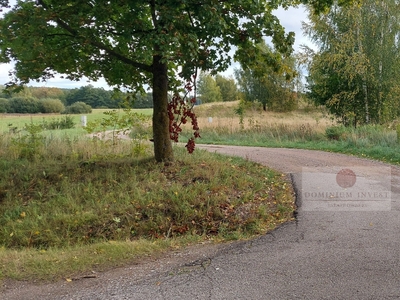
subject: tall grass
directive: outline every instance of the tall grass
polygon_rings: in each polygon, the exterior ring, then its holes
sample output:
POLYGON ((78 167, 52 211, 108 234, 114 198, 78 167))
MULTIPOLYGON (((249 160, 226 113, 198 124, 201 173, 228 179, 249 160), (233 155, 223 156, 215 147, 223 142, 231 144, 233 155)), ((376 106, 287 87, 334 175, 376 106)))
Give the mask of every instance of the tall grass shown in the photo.
POLYGON ((265 112, 253 109, 246 110, 241 124, 239 116, 232 115, 236 104, 232 103, 223 109, 220 105, 216 111, 210 105, 204 108, 198 107, 197 111, 199 116, 200 132, 202 138, 196 142, 200 143, 276 147, 300 148, 333 151, 357 155, 361 157, 368 157, 393 163, 400 163, 399 141, 396 123, 381 125, 368 125, 355 128, 337 125, 323 110, 310 107, 290 113, 283 113, 265 112))
POLYGON ((61 138, 45 136, 33 126, 27 135, 5 133, 0 136, 0 167, 2 171, 0 182, 0 258, 1 269, 0 277, 11 277, 19 279, 61 276, 90 269, 101 269, 112 264, 117 265, 144 255, 149 251, 161 251, 175 245, 204 240, 231 240, 263 233, 274 228, 279 224, 292 219, 294 207, 293 194, 282 176, 269 169, 242 159, 222 156, 201 151, 189 156, 183 147, 175 147, 176 161, 167 165, 156 163, 151 154, 153 150, 150 142, 140 141, 140 152, 136 140, 105 140, 85 137, 61 138), (16 256, 20 257, 17 262, 12 262, 16 256), (23 272, 18 268, 23 265, 23 272))

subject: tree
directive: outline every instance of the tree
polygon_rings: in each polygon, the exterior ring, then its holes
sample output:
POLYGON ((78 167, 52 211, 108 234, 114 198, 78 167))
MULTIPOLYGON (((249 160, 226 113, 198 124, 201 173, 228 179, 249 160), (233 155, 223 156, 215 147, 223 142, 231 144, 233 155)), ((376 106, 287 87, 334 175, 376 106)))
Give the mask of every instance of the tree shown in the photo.
POLYGON ((29 89, 32 96, 38 99, 48 99, 46 98, 58 99, 62 100, 65 96, 63 91, 62 90, 58 88, 40 87, 30 87, 26 89, 29 89))
POLYGON ((316 103, 325 105, 343 124, 356 126, 360 124, 379 123, 393 119, 398 112, 397 108, 400 103, 398 97, 400 74, 398 70, 400 66, 400 46, 398 37, 400 32, 400 4, 394 0, 382 1, 364 0, 360 5, 356 4, 345 9, 335 5, 328 13, 316 17, 310 7, 310 23, 304 25, 306 32, 319 46, 320 50, 314 54, 309 68, 308 87, 310 91, 309 95, 316 103))
POLYGON ((201 98, 201 102, 203 103, 220 102, 222 101, 222 97, 220 88, 217 84, 216 81, 210 74, 202 72, 199 77, 199 79, 197 85, 197 91, 201 98))
MULTIPOLYGON (((178 75, 186 82, 196 73, 197 68, 204 70, 222 71, 230 65, 232 58, 228 53, 233 44, 238 49, 233 57, 247 65, 257 51, 255 44, 260 42, 264 36, 271 36, 278 50, 284 53, 290 52, 294 38, 293 32, 286 35, 277 18, 270 12, 280 4, 289 5, 294 1, 241 0, 229 1, 205 0, 151 0, 135 1, 125 0, 115 1, 93 0, 89 1, 75 0, 66 1, 52 0, 29 0, 17 2, 10 11, 5 14, 0 22, 0 41, 1 62, 15 61, 14 84, 27 83, 31 80, 46 80, 58 73, 65 74, 68 79, 77 80, 85 76, 94 81, 103 76, 110 86, 143 91, 143 85, 148 84, 153 90, 153 126, 155 159, 159 162, 173 160, 172 146, 169 133, 170 123, 168 112, 168 89, 176 89, 178 75)), ((321 8, 331 4, 333 0, 301 0, 306 3, 310 2, 317 7, 321 8)), ((0 6, 8 7, 9 0, 0 0, 0 6)))
POLYGON ((153 108, 153 100, 152 93, 147 93, 145 94, 141 94, 133 95, 133 108, 153 108))
POLYGON ((269 109, 273 111, 290 111, 296 108, 297 102, 295 96, 296 80, 297 73, 295 67, 295 60, 293 56, 284 57, 264 42, 259 44, 260 54, 255 59, 254 63, 248 66, 244 66, 240 69, 235 70, 235 75, 239 85, 240 89, 243 94, 246 101, 253 102, 260 102, 265 110, 269 109))
POLYGON ((10 110, 10 103, 9 99, 5 98, 0 98, 0 113, 6 113, 10 112, 11 108, 10 110))
POLYGON ((71 105, 76 102, 83 102, 89 105, 94 108, 117 108, 122 99, 116 100, 118 99, 113 99, 112 91, 107 91, 103 88, 95 88, 91 85, 87 85, 82 87, 71 90, 66 96, 66 105, 71 105))
POLYGON ((222 101, 233 101, 238 99, 238 90, 234 79, 232 78, 227 78, 219 74, 218 73, 215 77, 216 84, 220 89, 221 94, 222 98, 222 101))

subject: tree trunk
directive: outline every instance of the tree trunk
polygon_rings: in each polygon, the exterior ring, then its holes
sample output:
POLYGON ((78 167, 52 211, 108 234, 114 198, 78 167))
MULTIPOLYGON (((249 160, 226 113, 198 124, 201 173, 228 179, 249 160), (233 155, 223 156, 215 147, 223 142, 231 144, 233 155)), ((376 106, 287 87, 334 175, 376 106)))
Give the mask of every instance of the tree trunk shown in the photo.
POLYGON ((153 58, 153 128, 154 150, 155 158, 157 162, 167 162, 173 160, 173 155, 172 144, 169 132, 169 120, 167 108, 168 106, 168 87, 167 64, 160 61, 162 56, 156 55, 153 58))
MULTIPOLYGON (((365 123, 369 125, 370 119, 369 107, 368 100, 369 102, 368 96, 367 81, 367 77, 366 72, 364 69, 361 74, 360 74, 362 78, 362 87, 364 98, 365 118, 365 123)), ((363 54, 363 47, 360 35, 360 20, 358 20, 357 23, 357 32, 358 52, 362 54, 363 54)))

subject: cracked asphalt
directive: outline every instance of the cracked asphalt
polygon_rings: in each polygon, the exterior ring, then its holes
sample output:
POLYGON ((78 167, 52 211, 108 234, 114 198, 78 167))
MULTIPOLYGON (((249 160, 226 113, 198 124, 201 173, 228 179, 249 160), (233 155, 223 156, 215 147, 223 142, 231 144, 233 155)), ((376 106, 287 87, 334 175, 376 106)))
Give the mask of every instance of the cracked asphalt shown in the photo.
POLYGON ((286 224, 267 234, 249 241, 236 242, 225 245, 198 245, 181 252, 171 253, 160 259, 133 266, 129 266, 98 274, 96 278, 42 285, 26 283, 4 287, 1 299, 7 300, 42 299, 216 299, 400 299, 400 168, 374 161, 338 154, 306 150, 227 146, 196 145, 209 151, 231 155, 238 155, 260 163, 284 173, 293 181, 297 196, 298 208, 296 220, 286 224))

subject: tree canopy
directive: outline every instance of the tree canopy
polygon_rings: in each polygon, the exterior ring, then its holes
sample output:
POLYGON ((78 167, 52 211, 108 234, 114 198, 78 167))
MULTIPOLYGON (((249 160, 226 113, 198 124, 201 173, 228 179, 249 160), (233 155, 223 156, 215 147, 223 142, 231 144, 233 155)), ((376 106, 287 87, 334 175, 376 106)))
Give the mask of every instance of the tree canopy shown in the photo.
POLYGON ((210 74, 202 72, 199 77, 199 78, 197 86, 197 91, 198 93, 201 98, 201 103, 221 102, 222 100, 222 96, 220 87, 217 85, 216 81, 210 74))
POLYGON ((355 4, 345 9, 335 5, 328 13, 318 16, 310 14, 310 23, 304 25, 306 32, 319 46, 319 51, 313 55, 309 70, 308 85, 311 97, 316 103, 325 105, 345 125, 354 125, 372 123, 381 123, 395 118, 400 112, 398 108, 400 103, 398 98, 400 74, 399 38, 400 30, 400 17, 399 2, 394 0, 379 1, 371 0, 365 0, 360 4, 355 4))
POLYGON ((295 58, 292 56, 285 57, 264 42, 258 45, 261 51, 259 56, 255 58, 254 63, 249 66, 240 68, 235 70, 235 75, 240 87, 240 90, 243 94, 245 100, 251 102, 258 102, 262 104, 264 110, 269 109, 273 111, 290 111, 295 109, 297 104, 295 93, 296 77, 298 74, 296 73, 295 58), (265 56, 270 57, 274 57, 273 63, 263 60, 265 56))
MULTIPOLYGON (((206 0, 145 0, 141 1, 121 0, 117 1, 93 0, 71 0, 67 1, 53 0, 28 0, 18 2, 0 19, 0 62, 7 62, 15 61, 15 68, 11 84, 27 83, 31 80, 45 80, 54 77, 56 73, 64 74, 68 79, 77 80, 85 76, 92 80, 104 77, 108 84, 120 88, 124 87, 134 90, 143 90, 143 85, 147 84, 152 88, 154 109, 153 118, 154 150, 157 162, 173 160, 173 155, 169 129, 171 124, 168 112, 168 90, 173 90, 178 84, 177 78, 187 81, 196 73, 197 69, 219 71, 226 69, 233 60, 228 53, 233 45, 238 48, 234 57, 245 65, 251 62, 258 50, 256 46, 266 36, 271 37, 276 49, 282 53, 289 53, 294 40, 294 33, 286 34, 278 19, 271 12, 280 5, 287 6, 302 2, 311 4, 319 10, 332 4, 333 0, 269 1, 238 0, 232 1, 206 0)), ((9 7, 9 0, 0 0, 0 7, 9 7)))

